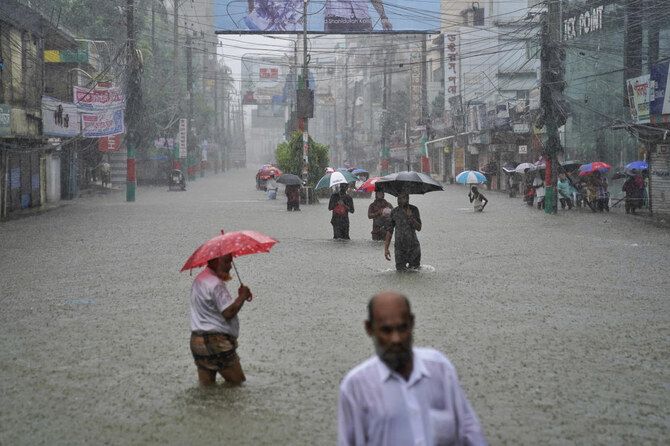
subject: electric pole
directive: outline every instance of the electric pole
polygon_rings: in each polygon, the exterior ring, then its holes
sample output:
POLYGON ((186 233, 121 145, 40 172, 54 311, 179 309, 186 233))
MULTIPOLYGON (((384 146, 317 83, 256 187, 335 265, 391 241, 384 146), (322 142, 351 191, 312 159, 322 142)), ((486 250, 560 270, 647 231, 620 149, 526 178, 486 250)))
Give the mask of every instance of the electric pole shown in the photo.
POLYGON ((558 166, 557 155, 562 150, 558 128, 565 124, 566 118, 565 102, 561 96, 565 86, 564 77, 564 65, 565 53, 561 41, 560 18, 560 5, 558 1, 550 1, 542 24, 541 71, 541 94, 542 114, 538 127, 546 126, 547 139, 543 152, 546 158, 545 179, 546 192, 545 201, 545 213, 557 213, 557 170, 558 166))
POLYGON ((176 95, 179 99, 179 90, 178 67, 178 54, 179 50, 178 43, 178 31, 179 9, 179 0, 174 0, 173 5, 174 12, 173 31, 173 81, 177 87, 176 95))
POLYGON ((135 146, 137 142, 137 124, 140 120, 141 108, 141 88, 140 90, 141 76, 139 62, 136 49, 134 29, 134 0, 127 0, 126 9, 127 39, 126 70, 127 84, 126 93, 127 97, 126 102, 125 123, 126 127, 127 173, 126 202, 135 202, 136 186, 136 173, 135 146))
MULTIPOLYGON (((309 88, 308 73, 308 61, 307 38, 307 12, 308 0, 303 0, 303 58, 302 75, 301 90, 303 90, 303 104, 304 106, 304 99, 309 88)), ((304 116, 300 117, 301 127, 303 134, 303 168, 302 174, 304 182, 308 180, 309 172, 309 148, 308 117, 304 116)), ((307 191, 307 202, 309 205, 309 188, 307 191)), ((303 115, 307 114, 303 107, 303 115)))
POLYGON ((193 100, 193 78, 192 55, 192 40, 190 35, 187 35, 186 44, 187 74, 188 115, 188 125, 187 156, 186 167, 187 165, 188 179, 191 181, 195 181, 195 172, 193 171, 194 163, 193 157, 194 155, 193 144, 194 146, 193 121, 194 109, 193 100))

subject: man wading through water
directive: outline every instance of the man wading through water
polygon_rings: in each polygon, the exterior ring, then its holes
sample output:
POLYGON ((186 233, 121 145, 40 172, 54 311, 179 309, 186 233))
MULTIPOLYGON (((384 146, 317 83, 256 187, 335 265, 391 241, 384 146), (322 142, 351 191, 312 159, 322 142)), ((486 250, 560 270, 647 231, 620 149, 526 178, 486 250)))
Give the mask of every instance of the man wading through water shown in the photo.
POLYGON ((239 332, 239 321, 237 315, 245 302, 251 302, 253 295, 248 287, 241 285, 238 291, 238 296, 235 300, 229 293, 225 283, 231 279, 230 271, 233 259, 231 254, 208 261, 206 268, 198 274, 192 285, 190 302, 191 314, 191 333, 190 347, 197 368, 200 385, 214 385, 217 371, 228 383, 238 385, 246 380, 236 351, 239 332))
POLYGON ((384 246, 384 256, 389 262, 391 259, 389 248, 395 229, 395 247, 394 245, 396 269, 399 271, 404 271, 408 269, 416 269, 420 268, 421 252, 419 241, 416 232, 421 230, 422 224, 418 208, 409 204, 409 195, 404 192, 398 195, 398 206, 391 211, 389 224, 386 235, 384 246))

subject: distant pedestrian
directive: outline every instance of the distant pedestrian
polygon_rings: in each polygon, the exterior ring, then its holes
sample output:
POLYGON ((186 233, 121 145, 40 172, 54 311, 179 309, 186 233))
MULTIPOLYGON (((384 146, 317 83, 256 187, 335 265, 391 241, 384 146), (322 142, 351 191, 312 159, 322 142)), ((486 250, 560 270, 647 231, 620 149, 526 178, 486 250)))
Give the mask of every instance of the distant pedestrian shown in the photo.
POLYGON ((488 199, 482 194, 478 190, 477 186, 472 186, 469 194, 468 195, 471 204, 473 204, 475 212, 483 212, 484 208, 488 203, 488 199))
POLYGON ((266 188, 268 199, 273 200, 275 200, 277 196, 278 186, 278 185, 275 179, 275 175, 273 174, 272 173, 266 183, 266 188))
POLYGON ((301 185, 287 185, 285 188, 285 193, 287 197, 287 211, 300 211, 300 193, 301 185))
POLYGON ((349 219, 349 213, 354 213, 354 206, 353 199, 347 194, 348 184, 340 184, 339 191, 332 194, 330 198, 328 209, 332 211, 331 224, 333 227, 334 239, 350 240, 349 231, 350 226, 349 219))
POLYGON ((190 303, 191 334, 190 347, 198 372, 200 385, 211 385, 215 383, 217 371, 230 384, 240 384, 246 380, 236 350, 238 345, 239 325, 238 314, 245 302, 251 301, 253 296, 249 288, 243 285, 238 290, 238 296, 234 299, 230 294, 225 283, 231 279, 232 255, 227 255, 209 261, 207 267, 196 277, 191 288, 190 303))
POLYGON ((386 235, 384 247, 384 255, 387 260, 391 260, 389 248, 395 230, 395 245, 394 245, 396 269, 399 271, 404 271, 408 269, 417 269, 420 267, 421 255, 421 250, 419 241, 416 232, 422 230, 422 224, 418 208, 409 204, 409 195, 403 192, 398 195, 398 206, 392 210, 388 229, 386 235))
POLYGON ((571 210, 573 206, 573 195, 575 191, 570 182, 564 173, 560 173, 557 184, 557 189, 562 210, 568 207, 568 210, 571 210))
POLYGON ((544 209, 545 205, 545 184, 541 174, 538 172, 534 180, 533 181, 532 186, 535 191, 536 201, 536 205, 538 209, 544 209))
POLYGON ((393 207, 384 197, 384 192, 380 191, 375 191, 375 200, 370 205, 368 209, 368 218, 373 220, 372 233, 371 231, 372 240, 379 241, 383 241, 386 236, 387 229, 390 223, 390 215, 393 207))
POLYGON ((635 214, 635 211, 643 206, 643 203, 645 186, 643 177, 634 171, 632 176, 628 176, 622 187, 622 190, 625 194, 625 210, 627 214, 630 213, 635 214))
POLYGON ((442 353, 434 349, 413 347, 413 333, 415 320, 408 298, 396 292, 382 292, 373 297, 368 304, 368 315, 365 325, 366 333, 372 338, 376 354, 350 371, 340 385, 338 409, 338 446, 382 445, 389 446, 424 445, 431 446, 448 445, 485 446, 487 441, 477 416, 460 384, 455 368, 442 353))

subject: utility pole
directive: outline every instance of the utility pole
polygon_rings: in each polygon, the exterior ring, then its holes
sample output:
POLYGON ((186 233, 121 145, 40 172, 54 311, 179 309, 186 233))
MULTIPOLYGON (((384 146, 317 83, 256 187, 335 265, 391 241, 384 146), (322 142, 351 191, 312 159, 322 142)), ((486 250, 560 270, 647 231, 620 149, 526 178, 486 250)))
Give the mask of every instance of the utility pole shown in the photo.
POLYGON ((407 171, 411 171, 411 165, 410 150, 411 152, 410 144, 409 125, 406 121, 405 126, 405 133, 406 155, 406 163, 407 171))
POLYGON ((389 165, 390 151, 387 145, 387 133, 388 129, 386 124, 388 119, 388 94, 387 90, 388 86, 388 62, 387 64, 388 56, 388 52, 384 48, 384 64, 383 75, 382 98, 382 110, 383 116, 381 128, 381 147, 380 156, 381 160, 380 165, 382 175, 388 175, 389 165))
POLYGON ((550 1, 543 21, 542 30, 541 65, 541 93, 542 117, 540 124, 546 126, 547 139, 544 150, 546 160, 545 179, 546 192, 545 201, 545 213, 557 213, 557 170, 558 166, 557 155, 562 150, 558 128, 565 124, 566 116, 564 101, 561 96, 565 86, 564 77, 564 65, 565 54, 561 41, 560 18, 560 3, 556 1, 550 1))
POLYGON ((214 109, 215 127, 216 137, 214 143, 216 144, 214 168, 215 174, 218 174, 221 160, 221 141, 220 136, 221 132, 219 110, 219 86, 218 79, 219 75, 218 62, 214 66, 213 75, 214 73, 214 109))
MULTIPOLYGON (((303 0, 303 58, 301 90, 303 90, 303 99, 307 96, 304 95, 309 88, 308 73, 308 61, 307 38, 307 12, 308 0, 303 0)), ((301 126, 300 126, 303 133, 303 163, 302 176, 304 181, 307 181, 309 174, 309 142, 308 123, 309 117, 305 116, 300 117, 301 126)), ((307 191, 307 202, 309 205, 309 188, 307 191)), ((306 114, 304 110, 302 114, 306 114)))
POLYGON ((186 163, 188 175, 188 179, 191 181, 195 181, 195 174, 193 170, 193 166, 194 146, 193 121, 194 116, 193 91, 193 78, 192 55, 192 40, 190 35, 187 35, 186 44, 187 74, 188 115, 188 124, 187 159, 186 163))
POLYGON ((135 41, 134 26, 134 0, 127 0, 126 9, 127 39, 127 48, 126 61, 127 69, 126 73, 127 77, 127 84, 126 93, 127 97, 125 119, 126 130, 127 166, 127 175, 126 202, 134 202, 136 193, 136 172, 135 147, 137 140, 137 125, 139 118, 141 103, 141 89, 140 91, 141 76, 135 41))
POLYGON ((174 12, 173 31, 173 81, 177 87, 176 96, 179 97, 179 90, 178 67, 178 54, 179 50, 178 41, 178 31, 179 9, 179 0, 174 0, 173 5, 174 12))

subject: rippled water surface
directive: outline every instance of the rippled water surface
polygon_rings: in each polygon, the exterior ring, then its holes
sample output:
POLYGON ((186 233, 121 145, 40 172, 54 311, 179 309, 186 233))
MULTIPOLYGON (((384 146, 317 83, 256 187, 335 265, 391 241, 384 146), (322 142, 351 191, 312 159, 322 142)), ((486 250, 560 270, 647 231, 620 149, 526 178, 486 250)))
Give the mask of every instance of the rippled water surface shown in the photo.
POLYGON ((457 186, 410 200, 422 211, 422 269, 398 275, 383 257, 383 244, 369 240, 368 200, 355 200, 350 242, 333 242, 326 203, 288 214, 284 200, 269 201, 253 187, 253 172, 241 170, 197 180, 184 192, 168 192, 163 188, 140 188, 134 205, 123 203, 123 193, 81 199, 49 213, 0 225, 0 296, 0 444, 170 444, 311 445, 335 442, 337 388, 343 374, 373 352, 363 329, 366 300, 380 289, 393 288, 409 294, 417 318, 416 343, 442 349, 456 365, 463 385, 493 444, 660 444, 670 436, 669 349, 669 232, 618 212, 607 215, 572 211, 553 218, 493 191, 485 213, 474 214, 468 206, 466 189, 457 186), (249 380, 242 388, 199 389, 188 345, 188 294, 193 277, 178 270, 194 248, 221 230, 256 229, 281 240, 271 254, 242 257, 236 262, 243 280, 257 297, 241 311, 240 357, 249 380))

